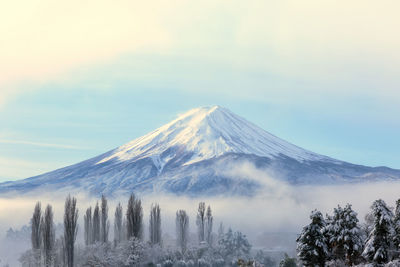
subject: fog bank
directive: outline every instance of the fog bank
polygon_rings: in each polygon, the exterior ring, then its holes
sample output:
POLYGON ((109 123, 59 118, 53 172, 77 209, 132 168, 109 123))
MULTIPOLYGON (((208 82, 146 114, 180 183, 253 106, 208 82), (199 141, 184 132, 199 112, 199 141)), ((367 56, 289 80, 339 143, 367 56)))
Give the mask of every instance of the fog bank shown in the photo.
MULTIPOLYGON (((361 222, 373 201, 380 198, 386 201, 389 206, 394 206, 395 201, 400 197, 400 182, 387 182, 322 186, 293 186, 274 180, 267 179, 264 183, 265 190, 256 197, 202 197, 194 198, 162 194, 141 196, 144 214, 145 238, 147 238, 147 228, 151 203, 159 202, 162 213, 162 231, 172 236, 175 234, 175 214, 178 209, 183 209, 188 212, 190 219, 190 231, 195 232, 195 218, 198 204, 201 200, 212 207, 214 218, 214 231, 217 231, 219 223, 223 222, 225 229, 229 227, 241 231, 247 235, 251 241, 257 239, 264 233, 279 232, 298 233, 304 225, 308 223, 310 210, 317 209, 324 213, 331 213, 334 207, 351 203, 361 222)), ((16 262, 15 257, 29 246, 29 242, 8 244, 5 238, 6 230, 10 228, 17 229, 24 225, 28 225, 36 201, 41 201, 43 210, 48 203, 53 205, 55 213, 55 223, 62 223, 64 201, 67 194, 44 193, 40 195, 27 197, 16 196, 4 198, 0 198, 0 231, 1 237, 0 250, 2 262, 16 262)), ((87 207, 95 205, 98 199, 90 197, 84 194, 77 194, 79 213, 79 235, 78 242, 82 242, 83 224, 83 215, 87 207)), ((111 223, 110 234, 112 237, 113 229, 112 224, 116 203, 121 202, 125 210, 128 196, 115 199, 109 199, 109 216, 111 223)))

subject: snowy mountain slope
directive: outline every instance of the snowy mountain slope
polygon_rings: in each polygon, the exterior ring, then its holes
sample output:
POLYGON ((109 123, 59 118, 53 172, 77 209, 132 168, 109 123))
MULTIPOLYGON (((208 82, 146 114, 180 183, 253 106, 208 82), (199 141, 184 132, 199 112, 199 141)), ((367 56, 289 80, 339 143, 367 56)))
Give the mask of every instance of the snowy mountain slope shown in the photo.
POLYGON ((218 106, 208 108, 196 108, 180 116, 175 120, 144 136, 134 140, 118 148, 112 152, 110 156, 103 158, 99 163, 105 162, 111 159, 126 160, 149 157, 153 158, 155 164, 161 168, 172 158, 160 158, 161 154, 171 147, 182 147, 187 152, 193 152, 193 157, 185 164, 190 164, 195 162, 220 156, 226 153, 236 153, 251 154, 269 157, 281 154, 300 160, 328 160, 328 158, 300 148, 274 136, 226 109, 218 106))
POLYGON ((206 194, 210 195, 227 194, 253 195, 263 189, 263 179, 270 177, 286 181, 293 184, 329 184, 381 180, 396 180, 400 178, 400 171, 383 167, 375 168, 356 165, 337 160, 305 150, 287 142, 269 133, 222 107, 217 106, 209 108, 198 108, 191 110, 169 123, 148 134, 108 152, 80 163, 27 179, 14 182, 0 183, 0 194, 12 191, 29 192, 36 190, 84 190, 93 194, 106 194, 110 195, 127 192, 136 191, 144 193, 163 192, 192 195, 206 194), (250 165, 255 167, 257 176, 251 172, 242 172, 250 165))

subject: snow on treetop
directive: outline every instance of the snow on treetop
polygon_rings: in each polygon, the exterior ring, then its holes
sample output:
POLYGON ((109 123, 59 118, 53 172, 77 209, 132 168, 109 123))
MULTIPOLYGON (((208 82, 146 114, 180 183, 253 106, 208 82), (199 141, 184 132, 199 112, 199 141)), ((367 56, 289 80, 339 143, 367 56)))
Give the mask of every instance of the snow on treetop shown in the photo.
POLYGON ((192 153, 191 159, 185 163, 188 164, 220 156, 228 152, 237 153, 251 154, 259 156, 271 157, 281 155, 287 156, 301 161, 308 160, 333 160, 329 158, 306 150, 289 143, 271 134, 225 108, 218 106, 211 107, 202 107, 193 109, 179 116, 174 120, 167 124, 145 135, 115 149, 97 163, 102 163, 114 159, 121 161, 151 157, 155 163, 161 167, 171 158, 176 155, 163 156, 161 160, 161 154, 171 148, 175 148, 175 151, 188 152, 192 153))

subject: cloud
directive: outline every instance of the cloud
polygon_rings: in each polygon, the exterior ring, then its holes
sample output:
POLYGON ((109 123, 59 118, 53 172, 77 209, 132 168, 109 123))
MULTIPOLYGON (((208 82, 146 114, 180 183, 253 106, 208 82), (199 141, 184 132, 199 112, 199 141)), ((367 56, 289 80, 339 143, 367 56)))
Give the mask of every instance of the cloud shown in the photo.
MULTIPOLYGON (((278 1, 274 0, 245 2, 241 1, 204 1, 200 2, 174 1, 121 1, 117 4, 113 1, 105 0, 84 2, 75 0, 56 4, 50 0, 40 1, 17 0, 0 4, 0 14, 2 21, 0 28, 0 73, 0 101, 4 101, 13 94, 19 94, 29 90, 19 85, 27 81, 43 82, 56 79, 63 79, 64 75, 72 70, 90 68, 94 65, 107 63, 127 54, 147 55, 177 55, 193 58, 190 70, 199 58, 208 66, 218 63, 222 66, 228 66, 241 72, 277 75, 285 79, 292 79, 305 85, 294 88, 282 88, 273 84, 261 86, 252 90, 256 92, 269 91, 280 91, 278 97, 283 98, 289 94, 312 95, 316 92, 327 92, 331 94, 357 94, 361 92, 374 96, 382 101, 387 101, 399 95, 397 73, 400 62, 398 50, 400 38, 396 31, 400 24, 396 11, 400 6, 397 1, 387 0, 380 2, 358 0, 349 2, 307 0, 302 2, 292 0, 278 1)), ((162 56, 157 64, 164 64, 162 56)), ((146 63, 145 59, 136 64, 146 63)))
MULTIPOLYGON (((30 177, 65 166, 68 163, 62 162, 55 162, 52 160, 25 160, 21 158, 13 158, 12 156, 0 155, 0 181, 6 181, 13 180, 30 177)), ((24 140, 0 139, 0 145, 24 145, 24 151, 30 151, 25 146, 41 147, 46 148, 61 149, 65 152, 67 150, 88 150, 89 148, 81 146, 51 143, 36 142, 24 140)))
POLYGON ((79 146, 67 145, 63 144, 59 144, 47 143, 37 142, 22 140, 14 140, 4 139, 0 139, 0 143, 7 144, 18 144, 36 146, 42 147, 57 148, 67 149, 78 150, 83 150, 90 149, 85 147, 79 146))
POLYGON ((30 177, 37 175, 62 167, 66 165, 64 162, 60 163, 55 163, 46 161, 46 162, 41 161, 29 160, 25 160, 18 158, 0 156, 0 182, 20 179, 30 177))
POLYGON ((71 69, 85 64, 107 60, 124 51, 131 51, 153 49, 161 51, 168 46, 168 37, 162 29, 158 17, 159 9, 149 4, 145 5, 131 1, 122 1, 117 4, 112 1, 87 1, 83 3, 75 0, 56 4, 51 1, 28 1, 21 0, 11 3, 0 3, 0 14, 2 21, 0 28, 0 41, 1 45, 0 54, 1 61, 0 66, 0 100, 9 96, 10 91, 21 91, 20 87, 15 85, 31 80, 41 82, 54 78, 71 69))

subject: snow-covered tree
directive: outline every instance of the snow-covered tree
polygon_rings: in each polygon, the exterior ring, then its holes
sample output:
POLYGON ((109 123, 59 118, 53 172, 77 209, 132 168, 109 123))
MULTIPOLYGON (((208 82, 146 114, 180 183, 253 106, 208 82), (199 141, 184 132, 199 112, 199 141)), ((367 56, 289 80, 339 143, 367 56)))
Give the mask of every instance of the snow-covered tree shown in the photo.
POLYGON ((274 267, 276 266, 276 262, 271 257, 271 256, 266 253, 262 250, 258 250, 254 258, 256 261, 257 262, 261 264, 265 267, 274 267))
POLYGON ((99 242, 101 237, 100 236, 101 231, 100 227, 100 211, 99 206, 97 201, 95 208, 94 209, 93 215, 92 230, 93 230, 92 237, 92 243, 99 242))
POLYGON ((363 244, 365 244, 365 239, 366 241, 368 237, 374 227, 374 215, 372 211, 371 210, 365 214, 364 218, 364 222, 361 226, 362 234, 362 239, 364 240, 363 244))
POLYGON ((108 242, 109 227, 110 225, 108 219, 108 205, 106 197, 103 195, 102 194, 101 203, 101 241, 104 243, 108 242))
POLYGON ((250 252, 251 246, 247 239, 247 237, 239 231, 233 232, 230 227, 226 233, 225 233, 223 238, 219 242, 219 246, 220 254, 224 257, 227 262, 232 260, 236 260, 240 258, 244 259, 248 257, 250 252))
POLYGON ((357 213, 353 210, 351 205, 347 204, 344 209, 344 218, 345 222, 344 225, 344 232, 343 236, 344 240, 344 246, 346 258, 346 262, 351 265, 357 263, 362 252, 363 248, 363 236, 361 228, 359 221, 357 217, 357 213))
POLYGON ((92 213, 92 209, 90 206, 89 209, 88 207, 84 216, 84 233, 85 245, 87 246, 93 243, 93 237, 92 239, 93 231, 92 213))
POLYGON ((393 244, 392 240, 393 228, 393 213, 383 200, 379 198, 379 200, 374 201, 371 207, 374 218, 373 228, 368 237, 365 246, 364 250, 362 255, 368 260, 375 263, 379 264, 388 262, 391 257, 391 251, 393 244))
POLYGON ((151 245, 145 247, 143 253, 143 262, 145 266, 156 266, 157 264, 162 262, 166 257, 167 250, 166 252, 161 245, 151 245))
POLYGON ((328 218, 325 231, 328 238, 328 244, 331 250, 332 254, 332 258, 335 260, 341 260, 347 262, 348 265, 353 265, 359 258, 361 254, 363 246, 363 243, 361 230, 357 216, 357 213, 353 211, 351 206, 352 205, 348 204, 343 208, 339 206, 334 209, 333 216, 328 218))
POLYGON ((55 231, 53 219, 54 215, 53 214, 52 206, 48 205, 47 206, 44 215, 42 227, 42 236, 43 248, 44 264, 46 267, 50 267, 52 265, 53 261, 53 255, 55 244, 55 231))
MULTIPOLYGON (((146 251, 149 247, 146 247, 144 243, 140 240, 134 237, 133 237, 128 241, 123 241, 113 246, 110 242, 98 242, 89 246, 87 246, 83 249, 77 249, 76 266, 91 266, 118 267, 149 266, 153 265, 148 265, 144 263, 146 251)), ((156 258, 159 256, 155 255, 154 257, 156 258)))
POLYGON ((120 203, 118 203, 118 204, 115 211, 114 222, 114 240, 116 244, 120 243, 123 239, 123 228, 122 230, 123 224, 123 212, 122 207, 120 203))
POLYGON ((78 229, 77 221, 78 217, 78 210, 76 206, 76 198, 68 196, 65 202, 64 221, 64 237, 66 256, 67 267, 73 267, 74 263, 74 247, 78 229))
POLYGON ((395 250, 399 251, 400 247, 400 200, 399 198, 396 202, 396 206, 394 216, 393 222, 394 230, 394 235, 393 239, 395 248, 395 250))
POLYGON ((285 252, 285 256, 284 259, 280 261, 279 266, 280 267, 297 267, 296 259, 294 258, 289 257, 285 252))
POLYGON ((210 207, 211 206, 208 206, 206 214, 205 223, 205 236, 206 240, 209 245, 212 245, 212 239, 213 221, 212 211, 210 207))
MULTIPOLYGON (((97 242, 97 243, 87 246, 83 249, 78 249, 76 257, 76 266, 99 266, 116 267, 117 256, 115 255, 110 243, 97 242)), ((125 266, 121 264, 120 266, 125 266)))
POLYGON ((143 228, 143 211, 140 199, 135 198, 134 194, 131 194, 130 198, 129 198, 126 216, 127 224, 127 239, 129 240, 133 237, 140 239, 142 238, 143 228))
POLYGON ((182 254, 184 254, 187 248, 188 239, 189 227, 189 218, 185 211, 183 210, 178 210, 176 213, 176 228, 177 244, 181 249, 182 254))
POLYGON ((205 241, 205 212, 206 212, 205 208, 205 204, 204 202, 200 202, 198 208, 197 216, 196 221, 198 233, 198 239, 199 243, 205 241))
POLYGON ((140 266, 141 262, 143 258, 144 250, 144 246, 141 240, 135 237, 132 237, 127 243, 128 245, 125 250, 124 252, 126 256, 123 258, 126 258, 125 265, 126 266, 140 266))
POLYGON ((37 250, 29 250, 25 252, 21 254, 21 255, 19 258, 19 262, 20 262, 22 267, 26 267, 39 266, 40 262, 36 260, 38 256, 37 253, 41 251, 37 250))
POLYGON ((153 245, 162 243, 161 242, 161 212, 160 208, 158 204, 152 204, 150 214, 149 226, 150 242, 153 245))
POLYGON ((326 238, 323 233, 323 230, 325 226, 325 221, 320 211, 315 210, 310 214, 311 223, 304 227, 300 235, 297 239, 297 245, 298 257, 302 262, 304 266, 322 267, 325 266, 325 260, 327 259, 328 251, 327 242, 326 238))

